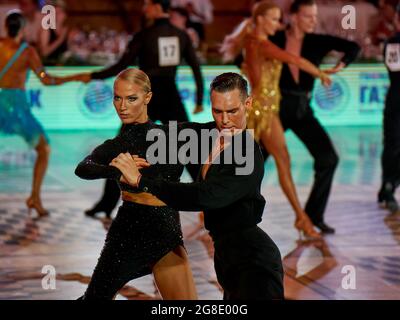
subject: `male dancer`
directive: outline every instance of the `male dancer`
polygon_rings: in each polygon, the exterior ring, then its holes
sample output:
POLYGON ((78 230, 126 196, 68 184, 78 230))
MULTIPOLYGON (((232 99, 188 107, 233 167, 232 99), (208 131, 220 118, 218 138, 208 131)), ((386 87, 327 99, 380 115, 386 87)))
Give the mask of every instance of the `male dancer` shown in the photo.
POLYGON ((214 241, 215 253, 214 258, 215 268, 218 280, 224 290, 224 299, 283 299, 283 271, 279 249, 264 231, 256 225, 261 222, 265 201, 260 192, 264 171, 264 164, 260 148, 246 129, 246 110, 251 107, 252 101, 248 94, 247 81, 237 73, 224 73, 214 79, 210 86, 212 110, 216 128, 220 131, 228 130, 232 136, 229 146, 224 142, 215 145, 209 157, 211 163, 204 164, 201 169, 201 178, 195 183, 171 183, 165 180, 149 179, 141 176, 131 155, 127 153, 120 155, 110 163, 122 172, 121 181, 136 187, 141 191, 151 193, 170 206, 180 210, 204 210, 205 227, 209 230, 214 241), (248 160, 253 161, 253 170, 242 175, 236 170, 241 167, 234 158, 228 163, 225 159, 227 153, 237 146, 235 139, 246 140, 245 152, 248 160), (220 160, 217 164, 216 159, 220 160))
MULTIPOLYGON (((314 224, 324 233, 333 233, 336 231, 324 222, 324 215, 332 183, 335 170, 339 160, 328 134, 314 115, 310 106, 311 94, 314 84, 314 77, 300 70, 296 66, 284 64, 281 77, 280 85, 282 96, 280 108, 280 119, 285 130, 291 129, 305 145, 314 159, 314 182, 305 210, 314 224)), ((295 0, 292 4, 290 10, 292 23, 288 29, 277 33, 271 40, 279 46, 289 52, 303 57, 319 67, 324 57, 331 51, 336 50, 345 54, 334 68, 330 69, 327 73, 333 74, 341 70, 355 59, 360 49, 356 43, 332 36, 313 33, 317 22, 317 6, 314 0, 295 0)))
POLYGON ((396 28, 397 34, 388 40, 385 45, 384 50, 385 64, 389 72, 390 84, 387 94, 385 103, 383 127, 384 144, 382 156, 382 185, 378 195, 378 201, 381 205, 393 213, 399 212, 399 205, 394 196, 396 189, 400 183, 400 2, 396 9, 396 14, 394 22, 396 28))
MULTIPOLYGON (((154 121, 159 120, 163 123, 174 120, 180 122, 187 122, 188 118, 175 83, 177 68, 181 63, 182 56, 192 69, 195 79, 197 88, 195 113, 202 112, 203 92, 203 80, 198 60, 190 39, 186 32, 174 27, 169 21, 168 11, 170 6, 170 0, 145 0, 143 11, 147 20, 154 20, 154 24, 137 33, 130 42, 124 55, 116 64, 104 70, 88 75, 86 80, 95 79, 104 79, 114 76, 129 66, 134 64, 138 57, 138 67, 148 75, 152 84, 153 97, 148 107, 149 118, 154 121)), ((111 180, 107 180, 102 198, 93 208, 85 212, 88 216, 93 216, 98 212, 104 211, 109 218, 120 197, 120 191, 116 183, 111 180)), ((195 165, 188 165, 187 168, 193 180, 197 177, 199 167, 195 165)))

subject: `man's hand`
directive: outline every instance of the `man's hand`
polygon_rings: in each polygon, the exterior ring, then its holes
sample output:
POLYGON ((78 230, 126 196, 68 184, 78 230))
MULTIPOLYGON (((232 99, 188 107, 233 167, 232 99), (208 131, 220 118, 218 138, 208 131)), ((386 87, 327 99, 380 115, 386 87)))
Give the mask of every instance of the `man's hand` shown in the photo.
POLYGON ((324 70, 324 74, 325 73, 329 75, 335 74, 342 70, 346 65, 342 62, 340 61, 335 67, 328 69, 324 70))
POLYGON ((204 110, 203 106, 201 105, 196 105, 195 110, 194 108, 193 114, 197 114, 203 112, 204 110))
POLYGON ((87 83, 91 81, 91 74, 89 73, 81 73, 83 74, 78 74, 70 76, 71 81, 79 81, 85 83, 87 83))
POLYGON ((110 166, 113 166, 119 169, 122 173, 121 182, 124 182, 134 187, 137 187, 137 181, 140 175, 139 170, 136 164, 134 159, 130 153, 121 153, 115 158, 111 161, 110 166))

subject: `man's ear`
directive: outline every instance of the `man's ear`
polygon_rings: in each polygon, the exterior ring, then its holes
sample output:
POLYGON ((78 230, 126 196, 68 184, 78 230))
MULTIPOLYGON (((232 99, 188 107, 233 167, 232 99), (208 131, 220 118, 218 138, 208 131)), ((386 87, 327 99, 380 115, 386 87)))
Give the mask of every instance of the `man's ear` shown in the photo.
POLYGON ((245 107, 248 112, 250 110, 252 106, 253 100, 252 96, 248 96, 246 99, 244 105, 245 103, 245 107))

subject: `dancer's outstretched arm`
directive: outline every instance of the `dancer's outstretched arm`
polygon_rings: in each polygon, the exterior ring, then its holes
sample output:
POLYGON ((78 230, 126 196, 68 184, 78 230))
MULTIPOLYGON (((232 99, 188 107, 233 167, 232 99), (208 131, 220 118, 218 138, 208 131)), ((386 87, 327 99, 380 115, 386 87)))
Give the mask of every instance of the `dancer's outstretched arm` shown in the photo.
POLYGON ((260 43, 261 41, 261 52, 264 58, 271 59, 276 59, 284 63, 297 65, 301 69, 315 77, 320 79, 324 85, 330 85, 331 83, 329 76, 322 71, 308 60, 296 55, 294 55, 280 48, 270 41, 268 40, 261 40, 253 36, 249 36, 248 41, 246 41, 246 64, 253 84, 254 83, 259 83, 261 69, 258 64, 253 62, 259 61, 258 55, 260 43))
POLYGON ((25 50, 28 50, 29 58, 30 56, 29 62, 29 66, 31 70, 35 73, 40 80, 42 84, 47 85, 58 85, 62 84, 66 82, 78 80, 73 76, 68 76, 62 77, 52 76, 46 72, 38 53, 35 48, 34 48, 30 46, 25 50))

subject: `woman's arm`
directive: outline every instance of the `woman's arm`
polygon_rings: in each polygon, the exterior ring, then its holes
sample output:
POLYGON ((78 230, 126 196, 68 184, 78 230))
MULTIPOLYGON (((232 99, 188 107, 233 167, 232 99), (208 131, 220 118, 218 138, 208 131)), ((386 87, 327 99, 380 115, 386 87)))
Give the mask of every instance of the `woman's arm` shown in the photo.
POLYGON ((29 59, 28 61, 29 67, 37 76, 40 80, 42 84, 47 85, 59 85, 69 81, 73 81, 75 80, 73 76, 61 77, 52 76, 50 75, 46 72, 38 53, 33 47, 29 47, 28 49, 29 59))
POLYGON ((110 162, 121 153, 125 152, 127 151, 127 147, 123 140, 118 135, 116 138, 106 141, 101 145, 95 148, 92 153, 79 163, 75 170, 75 174, 81 178, 86 180, 101 179, 115 179, 119 180, 121 176, 120 170, 115 167, 109 165, 110 162))
POLYGON ((285 63, 289 64, 293 64, 297 66, 302 70, 310 74, 316 78, 320 78, 324 85, 330 85, 331 81, 328 75, 327 75, 317 67, 309 61, 305 59, 300 56, 294 55, 280 48, 270 41, 266 40, 264 41, 258 40, 261 41, 261 51, 264 57, 270 59, 276 59, 285 63))

